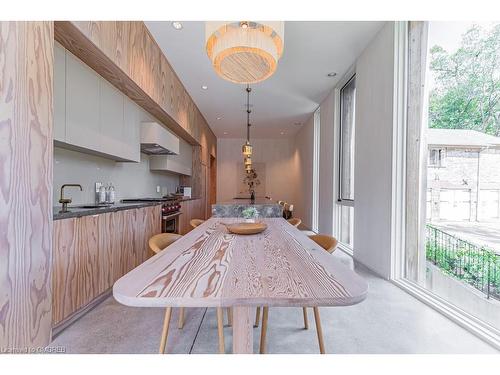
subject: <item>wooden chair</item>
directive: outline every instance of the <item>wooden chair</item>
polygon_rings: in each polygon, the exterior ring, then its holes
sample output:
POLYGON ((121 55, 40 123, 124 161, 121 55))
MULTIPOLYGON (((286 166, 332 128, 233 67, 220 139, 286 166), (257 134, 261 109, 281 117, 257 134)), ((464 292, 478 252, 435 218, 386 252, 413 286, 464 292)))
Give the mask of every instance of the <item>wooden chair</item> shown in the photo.
POLYGON ((290 224, 296 227, 298 227, 301 223, 302 222, 301 219, 297 218, 292 218, 287 220, 290 224))
MULTIPOLYGON (((338 242, 336 238, 326 235, 317 234, 309 236, 311 239, 324 249, 330 253, 332 253, 336 249, 338 242)), ((266 338, 267 327, 268 313, 268 306, 263 307, 262 322, 261 332, 260 349, 260 353, 263 354, 265 353, 266 338)), ((318 307, 313 307, 319 346, 321 354, 325 354, 325 350, 322 330, 320 316, 318 307)), ((303 307, 304 326, 305 330, 309 328, 308 323, 307 312, 307 308, 303 307)))
POLYGON ((206 220, 198 219, 191 219, 190 222, 190 224, 193 229, 195 228, 204 222, 206 220))
MULTIPOLYGON (((149 247, 155 254, 166 249, 170 245, 183 236, 171 233, 161 233, 150 238, 148 242, 149 247)), ((165 313, 159 351, 160 354, 164 354, 168 335, 171 316, 172 311, 172 307, 167 307, 165 313)), ((222 308, 217 308, 218 333, 219 341, 219 353, 225 353, 225 347, 223 331, 223 312, 222 308)), ((184 307, 181 307, 179 311, 179 317, 178 328, 182 329, 184 325, 184 307)))

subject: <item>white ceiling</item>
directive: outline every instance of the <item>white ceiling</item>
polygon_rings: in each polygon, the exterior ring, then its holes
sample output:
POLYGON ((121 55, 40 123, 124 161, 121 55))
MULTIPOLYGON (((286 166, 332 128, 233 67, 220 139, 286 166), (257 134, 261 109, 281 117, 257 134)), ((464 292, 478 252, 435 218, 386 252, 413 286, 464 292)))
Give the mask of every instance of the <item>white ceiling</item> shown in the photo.
MULTIPOLYGON (((383 22, 352 22, 286 21, 285 26, 284 52, 275 74, 265 81, 252 85, 251 104, 253 105, 251 117, 251 138, 283 137, 291 136, 302 127, 295 123, 305 123, 314 111, 383 25, 383 22), (333 78, 327 77, 328 72, 336 72, 337 76, 333 78)), ((148 28, 217 137, 235 138, 246 137, 246 97, 245 86, 232 83, 224 80, 215 73, 206 54, 204 45, 205 35, 204 21, 184 21, 182 30, 175 30, 169 21, 145 22, 148 28), (201 89, 202 84, 208 86, 207 90, 201 89)))

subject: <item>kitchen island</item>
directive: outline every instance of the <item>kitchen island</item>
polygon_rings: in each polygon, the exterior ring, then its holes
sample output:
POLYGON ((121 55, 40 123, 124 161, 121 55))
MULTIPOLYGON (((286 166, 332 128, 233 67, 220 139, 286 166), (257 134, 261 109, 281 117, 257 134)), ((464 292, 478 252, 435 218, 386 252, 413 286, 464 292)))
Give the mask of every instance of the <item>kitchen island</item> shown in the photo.
POLYGON ((278 204, 266 198, 258 198, 253 201, 249 199, 237 199, 239 198, 226 202, 217 203, 212 205, 212 217, 243 217, 243 211, 249 207, 253 207, 259 212, 258 216, 263 218, 282 217, 283 213, 283 208, 278 204))

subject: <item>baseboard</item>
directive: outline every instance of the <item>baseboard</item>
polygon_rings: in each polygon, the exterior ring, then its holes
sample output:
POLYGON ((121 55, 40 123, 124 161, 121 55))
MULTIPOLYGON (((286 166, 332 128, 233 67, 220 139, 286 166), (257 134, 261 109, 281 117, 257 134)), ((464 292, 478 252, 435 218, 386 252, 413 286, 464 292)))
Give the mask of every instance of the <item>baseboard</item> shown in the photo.
POLYGON ((62 321, 58 323, 52 327, 52 340, 58 336, 62 332, 94 308, 106 299, 112 294, 112 287, 95 298, 90 302, 86 305, 82 307, 67 317, 62 321))

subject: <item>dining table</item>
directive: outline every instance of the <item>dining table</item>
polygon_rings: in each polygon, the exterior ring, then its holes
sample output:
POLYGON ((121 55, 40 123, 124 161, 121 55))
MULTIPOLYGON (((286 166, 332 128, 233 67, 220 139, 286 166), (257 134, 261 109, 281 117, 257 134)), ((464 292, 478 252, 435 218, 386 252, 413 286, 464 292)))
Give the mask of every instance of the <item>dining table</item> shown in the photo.
POLYGON ((312 240, 303 232, 282 218, 267 218, 259 219, 268 226, 263 232, 250 235, 231 234, 225 224, 241 222, 241 218, 218 218, 212 217, 116 281, 113 287, 114 298, 121 304, 138 307, 232 307, 233 353, 253 353, 253 320, 251 316, 257 307, 264 306, 296 307, 345 306, 356 304, 364 300, 368 292, 368 283, 353 270, 346 266, 312 240))

